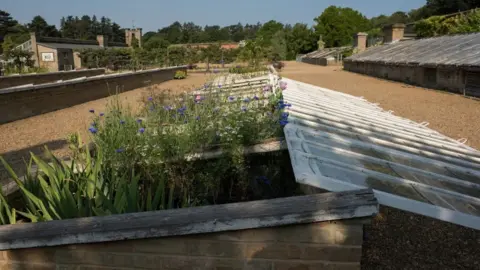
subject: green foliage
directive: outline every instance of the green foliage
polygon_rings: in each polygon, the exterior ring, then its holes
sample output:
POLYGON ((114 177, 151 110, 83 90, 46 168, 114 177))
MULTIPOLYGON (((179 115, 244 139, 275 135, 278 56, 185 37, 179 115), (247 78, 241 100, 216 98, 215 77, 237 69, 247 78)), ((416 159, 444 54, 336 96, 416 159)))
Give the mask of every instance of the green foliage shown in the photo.
POLYGON ((238 55, 238 60, 248 62, 250 66, 257 67, 261 66, 262 62, 266 59, 267 55, 268 52, 266 48, 261 45, 262 43, 261 38, 260 40, 253 41, 255 40, 250 40, 246 41, 245 46, 241 48, 241 49, 238 55))
POLYGON ((230 90, 222 91, 218 86, 206 85, 207 93, 201 97, 193 98, 191 94, 173 95, 165 91, 158 91, 145 102, 145 108, 140 115, 134 115, 128 107, 123 107, 117 98, 112 99, 107 112, 94 116, 90 129, 94 146, 92 155, 77 134, 69 138, 73 161, 69 164, 48 153, 49 164, 32 153, 25 182, 21 181, 12 169, 4 160, 0 160, 20 188, 21 199, 13 200, 0 193, 0 224, 11 224, 20 220, 34 222, 81 217, 148 211, 245 200, 248 194, 255 194, 263 186, 268 191, 274 188, 271 184, 255 182, 258 175, 283 177, 278 170, 278 165, 272 164, 250 171, 254 164, 244 157, 243 147, 267 139, 282 136, 282 129, 278 121, 285 121, 285 116, 281 116, 284 105, 280 95, 263 96, 264 89, 254 89, 251 98, 229 96, 230 90), (208 149, 222 150, 223 155, 211 160, 191 160, 208 149), (33 174, 32 164, 40 169, 33 174), (267 98, 270 102, 265 104, 262 98, 267 98))
POLYGON ((415 29, 417 36, 422 37, 430 37, 435 36, 461 33, 480 32, 480 10, 474 10, 472 11, 454 16, 433 16, 429 18, 420 21, 415 24, 415 29))
POLYGON ((242 66, 237 65, 239 66, 232 67, 229 69, 229 73, 236 74, 246 74, 251 73, 266 72, 267 70, 267 68, 263 67, 256 67, 250 66, 246 67, 242 66))
POLYGON ((366 17, 359 12, 350 8, 345 8, 333 6, 326 8, 320 16, 314 19, 316 23, 315 28, 317 35, 322 37, 322 39, 325 43, 326 47, 335 47, 351 45, 353 41, 354 34, 366 31, 370 28, 370 22, 366 17))
POLYGON ((176 71, 174 77, 174 79, 185 79, 187 77, 187 73, 184 71, 176 71))
POLYGON ((271 40, 271 52, 269 57, 271 61, 276 61, 285 60, 287 57, 287 43, 285 33, 283 30, 278 30, 273 36, 271 40))

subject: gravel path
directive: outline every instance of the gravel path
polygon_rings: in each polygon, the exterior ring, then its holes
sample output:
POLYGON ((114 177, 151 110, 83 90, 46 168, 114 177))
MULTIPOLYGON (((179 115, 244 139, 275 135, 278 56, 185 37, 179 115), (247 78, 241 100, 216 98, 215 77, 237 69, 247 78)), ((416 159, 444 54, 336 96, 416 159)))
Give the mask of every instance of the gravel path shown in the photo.
MULTIPOLYGON (((106 104, 110 98, 103 98, 60 110, 5 124, 0 125, 0 154, 18 171, 23 172, 24 167, 23 158, 29 158, 29 152, 33 152, 39 154, 43 153, 44 145, 48 146, 55 154, 64 157, 69 153, 66 139, 68 135, 76 132, 80 132, 83 141, 88 140, 89 136, 87 132, 88 127, 91 122, 92 116, 88 111, 93 109, 99 112, 105 109, 106 104)), ((142 105, 142 98, 146 97, 150 91, 161 91, 165 90, 180 91, 190 91, 194 88, 203 85, 208 78, 208 75, 200 74, 190 74, 185 80, 173 80, 158 84, 148 88, 142 88, 126 92, 119 95, 120 99, 133 108, 137 108, 142 105)), ((8 176, 3 168, 0 164, 0 182, 8 176)))
MULTIPOLYGON (((480 250, 480 231, 467 228, 384 206, 380 206, 380 215, 376 216, 371 225, 365 225, 365 237, 362 260, 362 269, 377 269, 381 270, 398 269, 432 269, 436 270, 453 269, 480 269, 480 258, 477 254, 480 250)), ((457 95, 405 85, 400 83, 392 82, 344 71, 339 67, 323 67, 294 62, 287 62, 285 69, 281 72, 282 76, 357 96, 362 96, 371 102, 379 103, 382 108, 388 110, 393 110, 397 115, 420 122, 427 121, 431 123, 429 127, 453 138, 468 138, 467 144, 480 150, 480 101, 465 98, 457 95)))
POLYGON ((480 150, 480 101, 466 98, 462 96, 441 91, 430 90, 362 75, 345 71, 340 67, 325 67, 289 61, 280 75, 296 80, 335 90, 356 96, 364 96, 369 102, 378 103, 384 110, 393 110, 396 115, 420 122, 426 121, 430 123, 429 127, 455 139, 468 138, 467 144, 480 150))

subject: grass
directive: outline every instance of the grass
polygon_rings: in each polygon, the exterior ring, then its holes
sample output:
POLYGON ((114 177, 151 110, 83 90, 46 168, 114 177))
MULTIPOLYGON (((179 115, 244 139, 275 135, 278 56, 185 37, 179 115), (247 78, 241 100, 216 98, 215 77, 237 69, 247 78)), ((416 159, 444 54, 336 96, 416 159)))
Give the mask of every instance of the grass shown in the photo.
POLYGON ((201 95, 184 94, 176 95, 166 92, 150 95, 144 102, 144 108, 137 116, 130 108, 122 106, 118 99, 113 99, 104 113, 91 110, 92 122, 89 128, 92 137, 94 154, 90 153, 77 135, 70 136, 73 163, 66 163, 49 154, 50 164, 34 155, 27 166, 30 170, 34 163, 42 172, 28 175, 23 184, 3 159, 3 163, 19 186, 21 197, 15 201, 0 194, 0 224, 15 223, 20 220, 30 222, 90 216, 95 216, 176 208, 248 200, 261 197, 262 192, 271 196, 282 196, 286 190, 280 192, 277 183, 286 174, 281 171, 289 167, 279 163, 286 161, 277 156, 263 157, 256 161, 244 156, 243 147, 269 139, 283 137, 283 127, 287 122, 288 114, 283 109, 289 105, 283 102, 280 90, 267 85, 249 86, 242 95, 228 86, 208 84, 203 87, 201 95), (201 153, 213 148, 222 150, 223 155, 215 159, 190 161, 187 157, 193 153, 201 153))

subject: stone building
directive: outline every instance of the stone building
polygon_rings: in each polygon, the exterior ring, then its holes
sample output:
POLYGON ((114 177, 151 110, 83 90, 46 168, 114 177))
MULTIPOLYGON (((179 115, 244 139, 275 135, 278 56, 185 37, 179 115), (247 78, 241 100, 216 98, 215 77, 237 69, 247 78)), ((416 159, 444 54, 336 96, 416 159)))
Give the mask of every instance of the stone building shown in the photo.
POLYGON ((141 39, 142 31, 141 27, 136 29, 125 29, 126 43, 112 42, 108 41, 107 37, 102 35, 98 35, 96 40, 81 40, 62 38, 43 37, 36 35, 33 31, 30 35, 30 39, 17 47, 21 49, 33 52, 33 59, 36 67, 44 67, 52 72, 57 71, 79 69, 83 67, 77 50, 86 49, 120 48, 128 47, 132 45, 132 37, 137 38, 139 46, 141 46, 141 39))
POLYGON ((466 95, 480 97, 480 49, 480 33, 465 34, 435 37, 415 40, 404 35, 405 25, 395 24, 384 28, 384 45, 367 48, 366 51, 344 59, 344 69, 349 71, 420 86, 429 88, 445 90, 466 95))
POLYGON ((302 56, 297 57, 297 61, 298 61, 310 64, 325 66, 333 66, 342 64, 343 54, 347 51, 354 49, 352 46, 345 46, 347 47, 342 47, 326 48, 315 51, 302 56))

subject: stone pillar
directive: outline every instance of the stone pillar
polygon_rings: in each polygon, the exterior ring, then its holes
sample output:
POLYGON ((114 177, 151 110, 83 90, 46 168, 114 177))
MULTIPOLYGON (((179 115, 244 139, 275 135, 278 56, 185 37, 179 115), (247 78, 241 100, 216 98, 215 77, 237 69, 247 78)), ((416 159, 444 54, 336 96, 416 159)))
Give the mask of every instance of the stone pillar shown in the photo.
POLYGON ((354 38, 354 46, 357 50, 358 53, 360 53, 366 50, 367 46, 367 39, 368 35, 367 33, 359 32, 361 33, 357 33, 354 38))
POLYGON ((405 26, 405 24, 397 23, 398 24, 388 25, 383 28, 384 36, 384 43, 389 43, 401 40, 404 36, 405 26))
POLYGON ((108 37, 107 37, 103 35, 97 35, 97 40, 99 44, 99 46, 104 47, 108 47, 108 37))

